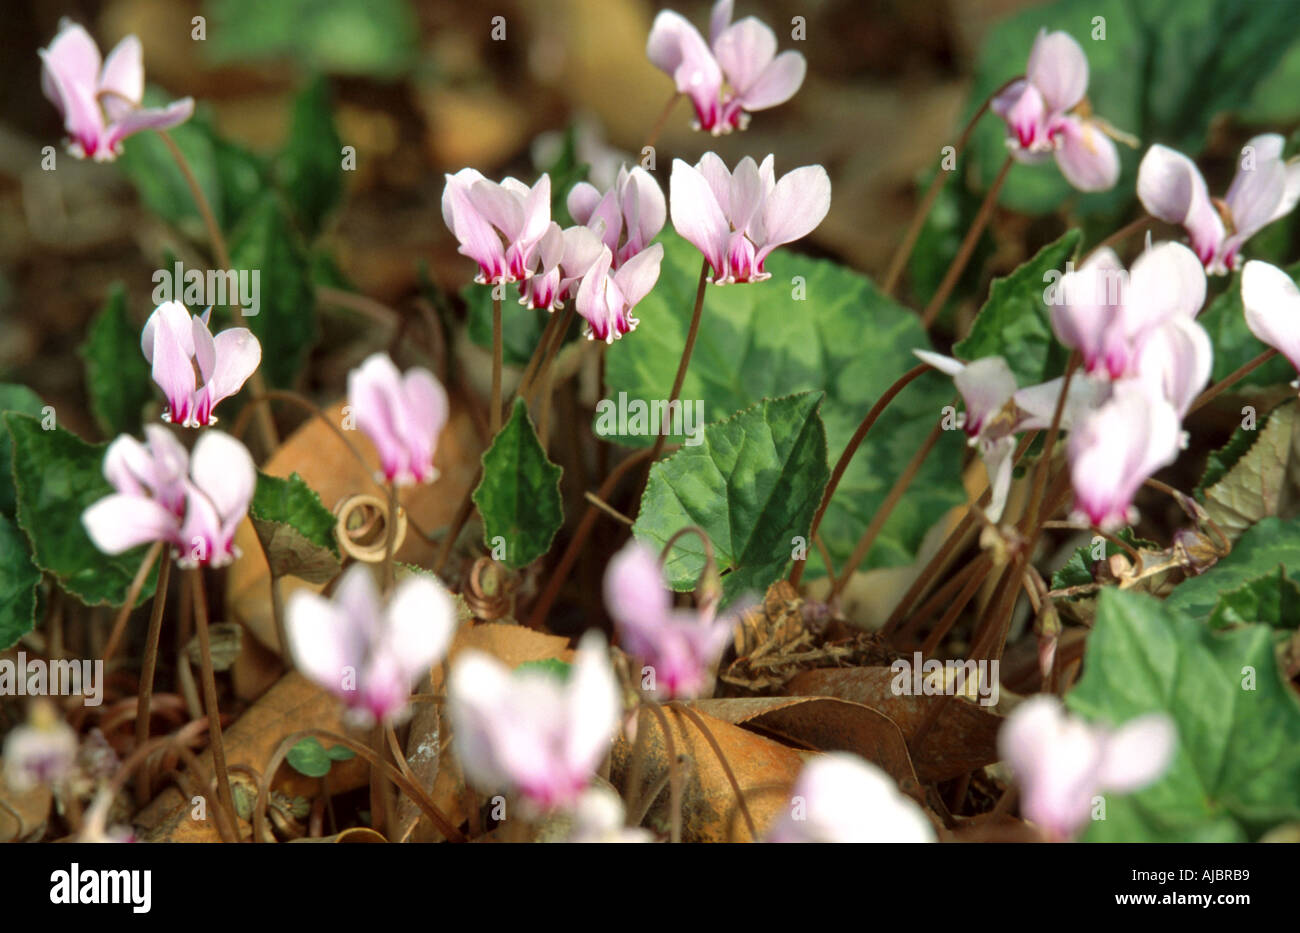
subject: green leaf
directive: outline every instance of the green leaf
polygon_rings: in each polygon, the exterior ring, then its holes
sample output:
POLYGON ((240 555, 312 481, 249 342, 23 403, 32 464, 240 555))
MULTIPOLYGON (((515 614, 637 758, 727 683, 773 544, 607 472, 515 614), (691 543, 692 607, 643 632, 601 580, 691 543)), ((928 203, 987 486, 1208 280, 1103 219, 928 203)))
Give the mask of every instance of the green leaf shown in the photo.
MULTIPOLYGON (((502 302, 503 364, 523 367, 528 363, 541 337, 549 316, 548 312, 529 308, 519 305, 517 291, 506 288, 506 296, 502 302)), ((468 312, 468 335, 475 344, 491 351, 493 344, 492 315, 492 295, 493 287, 471 283, 463 288, 460 293, 468 312)), ((576 333, 576 329, 570 328, 571 333, 576 333)))
MULTIPOLYGON (((1240 273, 1234 273, 1225 288, 1196 320, 1203 325, 1210 336, 1214 351, 1211 382, 1218 382, 1268 349, 1266 345, 1253 335, 1246 324, 1241 296, 1240 273)), ((1251 388, 1284 385, 1296 378, 1296 371, 1286 358, 1280 356, 1271 360, 1240 379, 1230 391, 1237 392, 1251 388)), ((1300 281, 1300 262, 1285 268, 1289 276, 1300 281)))
MULTIPOLYGON (((1288 493, 1288 473, 1294 461, 1295 425, 1300 412, 1300 403, 1293 400, 1273 410, 1262 430, 1240 433, 1256 437, 1254 443, 1231 466, 1222 477, 1200 492, 1207 514, 1233 540, 1246 529, 1265 517, 1280 514, 1288 493)), ((1213 457, 1205 477, 1210 478, 1217 467, 1244 444, 1235 436, 1217 458, 1213 457)))
MULTIPOLYGON (((13 474, 12 444, 7 430, 0 429, 0 515, 13 518, 16 508, 16 497, 13 474)), ((38 395, 24 385, 0 383, 0 416, 9 411, 40 417, 44 403, 38 395)))
POLYGON ((1052 276, 1073 256, 1081 238, 1080 231, 1072 230, 1044 248, 1006 277, 994 280, 990 288, 989 297, 979 312, 968 336, 954 346, 954 354, 968 362, 989 356, 1003 356, 1022 387, 1037 384, 1062 374, 1068 354, 1053 335, 1045 292, 1059 283, 1059 277, 1052 276))
POLYGON ((1176 724, 1178 740, 1169 769, 1155 784, 1133 795, 1106 797, 1106 819, 1093 822, 1084 836, 1087 841, 1247 841, 1280 822, 1300 818, 1300 703, 1278 671, 1270 628, 1259 624, 1218 633, 1146 595, 1107 589, 1100 595, 1095 626, 1088 639, 1083 678, 1067 697, 1067 706, 1088 719, 1118 725, 1146 713, 1165 712, 1176 724))
MULTIPOLYGON (((1014 165, 1000 198, 1001 205, 1027 213, 1048 213, 1068 201, 1079 214, 1120 213, 1134 200, 1137 166, 1149 143, 1161 142, 1194 157, 1202 150, 1211 119, 1221 111, 1242 107, 1291 46, 1300 24, 1300 8, 1287 2, 1242 3, 1237 0, 1061 0, 1018 13, 990 30, 979 54, 967 111, 969 115, 1009 79, 1023 74, 1035 35, 1041 28, 1066 31, 1080 43, 1089 61, 1088 97, 1094 112, 1116 127, 1143 140, 1140 150, 1118 143, 1122 175, 1111 191, 1082 195, 1070 187, 1054 164, 1014 165), (1104 24, 1105 38, 1094 37, 1099 21, 1104 24)), ((992 115, 982 118, 969 148, 983 191, 988 189, 1007 154, 1005 124, 992 115)))
POLYGON ((138 432, 142 423, 142 410, 153 398, 151 370, 141 351, 141 329, 128 314, 124 287, 119 282, 110 291, 108 301, 90 324, 80 352, 85 364, 85 377, 91 410, 102 432, 110 438, 120 434, 138 432))
POLYGON ((307 257, 277 195, 268 191, 249 212, 232 242, 231 259, 235 269, 257 274, 258 305, 256 314, 246 307, 233 319, 236 325, 249 327, 260 341, 262 353, 261 369, 272 384, 281 387, 293 384, 316 337, 315 305, 307 257))
POLYGON ((294 103, 289 138, 279 164, 281 181, 304 234, 310 241, 320 232, 324 219, 337 204, 342 194, 341 142, 332 115, 329 82, 323 77, 318 77, 303 90, 294 103))
MULTIPOLYGON (((706 426, 700 446, 686 447, 652 466, 633 532, 637 539, 661 551, 678 531, 694 524, 709 536, 728 602, 747 591, 762 595, 790 564, 796 537, 805 539, 828 480, 826 430, 817 412, 824 395, 816 392, 763 401, 725 421, 706 426)), ((665 574, 674 590, 692 590, 706 564, 703 544, 693 535, 678 539, 664 564, 665 574)))
POLYGON ((1275 628, 1293 629, 1300 628, 1300 587, 1288 576, 1284 567, 1279 564, 1271 573, 1248 581, 1236 589, 1222 593, 1209 618, 1209 626, 1216 629, 1248 624, 1265 623, 1275 628))
MULTIPOLYGON (((90 445, 62 427, 44 431, 38 419, 10 412, 2 417, 13 445, 14 474, 17 490, 17 522, 31 542, 33 562, 41 569, 56 576, 61 586, 87 604, 122 605, 147 549, 145 545, 118 555, 106 555, 99 551, 87 535, 81 520, 85 508, 114 491, 102 476, 102 460, 107 445, 90 445)), ((140 593, 141 602, 153 594, 157 570, 155 565, 140 593)))
MULTIPOLYGON (((867 278, 834 263, 778 249, 765 264, 773 278, 761 283, 707 287, 698 338, 680 395, 686 417, 679 426, 697 437, 704 424, 724 419, 763 400, 811 390, 826 394, 820 410, 831 458, 838 458, 869 409, 890 386, 918 362, 911 350, 932 347, 916 315, 879 291, 867 278)), ((660 238, 665 250, 660 277, 653 291, 636 307, 639 329, 606 349, 607 397, 598 403, 594 429, 598 436, 629 446, 650 446, 655 436, 633 422, 618 426, 619 408, 633 416, 632 405, 665 404, 679 364, 692 313, 701 263, 701 253, 670 230, 660 238)), ((818 531, 835 562, 845 562, 892 486, 955 394, 950 378, 927 372, 903 390, 881 415, 847 469, 818 531)), ((925 533, 951 507, 966 501, 960 478, 964 436, 945 431, 881 532, 863 568, 910 564, 925 533)), ((823 573, 819 552, 809 548, 808 578, 823 573)), ((687 439, 679 429, 667 441, 680 444, 687 439)))
POLYGON ((249 515, 267 557, 272 576, 292 575, 314 583, 323 583, 335 577, 342 567, 334 533, 335 517, 322 503, 318 494, 295 472, 287 480, 259 473, 249 515))
POLYGON ((419 22, 407 0, 367 0, 366 4, 343 0, 279 0, 271 5, 258 0, 208 0, 209 38, 203 45, 215 63, 238 63, 289 57, 307 70, 385 78, 399 77, 413 65, 418 55, 419 22))
POLYGON ((36 590, 41 578, 40 570, 32 563, 26 538, 10 518, 0 514, 0 651, 8 650, 25 634, 31 631, 34 625, 37 596, 36 590))
POLYGON ((548 658, 523 662, 516 667, 514 671, 538 671, 552 676, 561 681, 567 681, 570 675, 572 665, 556 658, 548 658))
MULTIPOLYGON (((1054 573, 1051 579, 1051 589, 1058 589, 1089 584, 1095 582, 1092 569, 1095 560, 1093 556, 1098 539, 1094 537, 1092 544, 1078 547, 1064 565, 1054 573)), ((1159 546, 1153 542, 1137 537, 1131 528, 1124 528, 1117 532, 1116 537, 1139 550, 1158 550, 1159 546)), ((1100 542, 1104 545, 1104 553, 1107 558, 1118 553, 1123 553, 1123 549, 1103 537, 1100 542)))
POLYGON ((1271 573, 1279 567, 1300 571, 1300 519, 1285 520, 1271 516, 1259 522, 1244 532, 1234 544, 1231 553, 1222 558, 1203 574, 1186 579, 1173 589, 1166 600, 1171 609, 1178 610, 1199 621, 1206 621, 1211 617, 1221 595, 1235 590, 1251 581, 1271 573))
POLYGON ((316 737, 307 737, 294 745, 287 754, 286 759, 290 766, 306 777, 321 778, 328 774, 334 761, 345 761, 354 758, 356 753, 342 745, 335 745, 326 750, 316 737))
POLYGON ((492 549, 498 536, 505 541, 505 564, 514 569, 521 569, 546 553, 563 522, 563 512, 559 486, 562 469, 549 461, 539 441, 523 400, 516 399, 511 416, 482 457, 483 477, 472 498, 483 520, 485 545, 492 549))

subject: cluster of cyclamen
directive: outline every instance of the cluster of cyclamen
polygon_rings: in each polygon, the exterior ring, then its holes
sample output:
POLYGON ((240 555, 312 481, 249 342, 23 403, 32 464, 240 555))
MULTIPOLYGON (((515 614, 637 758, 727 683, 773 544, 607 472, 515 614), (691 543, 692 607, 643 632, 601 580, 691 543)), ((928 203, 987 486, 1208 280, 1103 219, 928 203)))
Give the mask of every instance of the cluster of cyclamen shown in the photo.
MULTIPOLYGON (((603 194, 585 181, 571 189, 566 205, 578 224, 562 230, 550 217, 550 179, 544 173, 532 189, 512 177, 494 183, 470 167, 447 177, 443 198, 443 217, 460 244, 459 251, 479 264, 477 283, 495 285, 518 283, 521 305, 553 312, 570 299, 587 323, 587 337, 612 343, 639 325, 632 311, 657 282, 664 247, 650 243, 663 227, 667 212, 660 186, 647 171, 622 168, 613 186, 603 194)), ((717 155, 708 152, 695 167, 675 159, 671 179, 671 216, 676 231, 701 251, 710 264, 714 284, 757 282, 770 277, 763 263, 772 250, 809 234, 828 213, 831 181, 821 165, 797 168, 777 181, 771 154, 759 165, 746 156, 731 173, 717 155)))
MULTIPOLYGON (((1300 197, 1300 166, 1282 161, 1282 136, 1264 135, 1251 140, 1222 207, 1217 210, 1195 165, 1184 156, 1158 144, 1149 150, 1139 170, 1138 195, 1152 216, 1187 228, 1193 249, 1171 241, 1149 246, 1128 272, 1110 248, 1097 249, 1078 270, 1068 271, 1049 300, 1052 328, 1062 344, 1081 355, 1083 371, 1072 379, 1059 422, 1070 434, 1068 452, 1078 517, 1106 530, 1134 521, 1132 501, 1139 487, 1159 469, 1173 462, 1186 442, 1180 422, 1210 378, 1213 348, 1206 332, 1196 321, 1206 296, 1206 272, 1220 275, 1237 266, 1240 248, 1250 235, 1291 211, 1300 197)), ((1042 32, 1033 46, 1026 77, 1014 82, 993 101, 993 109, 1006 121, 1013 155, 1029 162, 1054 152, 1065 176, 1082 191, 1111 187, 1119 175, 1114 146, 1098 132, 1096 119, 1066 112, 1082 102, 1089 69, 1081 48, 1068 34, 1042 32)), ((1055 414, 1063 379, 1021 389, 1003 357, 992 357, 965 363, 925 351, 916 351, 925 362, 953 376, 966 408, 964 427, 984 459, 990 479, 989 518, 999 520, 1009 489, 1017 431, 1048 428, 1055 414)), ((1300 367, 1300 342, 1294 326, 1300 307, 1300 294, 1287 274, 1262 262, 1250 262, 1243 273, 1242 293, 1249 329, 1300 367)))

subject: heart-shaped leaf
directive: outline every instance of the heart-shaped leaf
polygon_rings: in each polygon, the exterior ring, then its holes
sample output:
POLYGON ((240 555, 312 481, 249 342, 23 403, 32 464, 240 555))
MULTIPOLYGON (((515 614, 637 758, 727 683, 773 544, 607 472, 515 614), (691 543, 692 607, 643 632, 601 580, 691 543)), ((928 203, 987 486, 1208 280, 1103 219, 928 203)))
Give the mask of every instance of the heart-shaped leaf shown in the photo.
MULTIPOLYGON (((633 532, 637 539, 660 551, 679 530, 692 525, 700 527, 712 542, 719 571, 728 572, 723 581, 728 602, 744 592, 762 594, 790 563, 793 550, 806 535, 830 474, 826 462, 826 432, 818 412, 822 393, 804 393, 775 400, 766 400, 722 422, 706 426, 700 446, 682 448, 666 460, 653 464, 633 532)), ((678 590, 692 590, 706 564, 703 544, 694 536, 685 536, 677 540, 663 567, 671 587, 678 590)))
POLYGON ((249 509, 249 516, 268 559, 272 577, 291 575, 315 583, 325 583, 339 572, 341 564, 334 534, 335 517, 322 503, 318 494, 295 472, 286 480, 259 472, 255 493, 249 509))
POLYGON ((1107 589, 1100 594, 1096 623, 1088 641, 1083 678, 1068 696, 1067 705, 1087 718, 1116 725, 1147 713, 1164 712, 1175 721, 1178 739, 1171 763, 1163 778, 1135 795, 1106 797, 1105 819, 1092 822, 1084 837, 1090 841, 1242 841, 1255 838, 1279 822, 1300 819, 1300 701, 1280 675, 1269 626, 1251 625, 1224 632, 1211 632, 1202 623, 1146 595, 1107 589))
POLYGON ((141 330, 127 312, 125 288, 119 282, 111 289, 108 300, 89 326, 80 351, 85 363, 85 379, 92 413, 105 436, 114 437, 120 434, 138 432, 142 422, 142 410, 153 396, 151 370, 141 351, 141 330))

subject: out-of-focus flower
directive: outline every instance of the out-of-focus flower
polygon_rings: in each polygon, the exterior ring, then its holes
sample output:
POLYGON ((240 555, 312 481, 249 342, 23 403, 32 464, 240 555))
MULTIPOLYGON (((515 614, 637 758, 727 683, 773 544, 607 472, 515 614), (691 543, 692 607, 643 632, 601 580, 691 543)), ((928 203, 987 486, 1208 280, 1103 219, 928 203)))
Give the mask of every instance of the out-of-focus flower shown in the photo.
POLYGON ((1069 839, 1088 822, 1095 796, 1107 791, 1124 794, 1138 790, 1155 781, 1169 767, 1177 737, 1175 725, 1164 713, 1141 716, 1116 729, 1090 724, 1066 712, 1057 696, 1039 695, 1026 700, 1008 717, 999 734, 1000 755, 1013 769, 1021 789, 1020 811, 1029 820, 1039 825, 1054 841, 1069 839))
POLYGON ((1147 212, 1160 219, 1186 228, 1193 248, 1209 274, 1225 274, 1238 266, 1240 247, 1260 229, 1293 211, 1300 197, 1300 162, 1282 160, 1285 139, 1279 134, 1265 134, 1252 138, 1242 150, 1242 161, 1223 201, 1212 200, 1201 172, 1187 156, 1162 145, 1153 145, 1141 161, 1137 186, 1138 194, 1147 212))
POLYGON ((1146 479, 1176 459, 1182 443, 1179 414, 1171 402, 1139 380, 1125 380, 1114 384, 1111 398, 1074 427, 1069 439, 1068 450, 1077 515, 1103 530, 1110 530, 1134 522, 1137 512, 1132 506, 1133 497, 1146 479))
POLYGON ((649 830, 639 827, 629 827, 625 825, 625 810, 622 802, 616 793, 607 786, 595 784, 584 790, 573 809, 571 830, 563 841, 573 843, 646 843, 654 841, 654 836, 649 830))
POLYGON ((14 727, 6 737, 3 747, 4 771, 5 782, 13 792, 22 793, 39 785, 58 786, 74 775, 78 746, 76 734, 49 700, 42 698, 32 702, 28 711, 28 723, 14 727))
POLYGON ((600 231, 601 240, 610 250, 613 257, 612 267, 616 269, 646 248, 662 229, 666 218, 666 203, 659 185, 649 173, 638 166, 629 170, 622 166, 613 186, 603 194, 591 184, 582 181, 569 192, 567 203, 568 211, 578 223, 600 231))
POLYGON ((519 180, 509 177, 498 183, 490 181, 475 169, 466 168, 447 176, 442 201, 442 213, 445 224, 460 243, 458 251, 479 264, 480 271, 475 280, 481 284, 496 284, 520 281, 528 277, 533 261, 533 254, 550 224, 551 185, 549 175, 543 174, 531 188, 519 180))
POLYGON ((77 841, 84 843, 132 843, 137 841, 134 831, 128 826, 116 825, 110 828, 107 823, 113 801, 113 797, 106 786, 100 786, 90 806, 86 811, 77 841))
POLYGON ((209 329, 210 307, 203 315, 192 315, 182 303, 173 300, 158 306, 145 324, 141 339, 141 347, 146 360, 152 364, 152 378, 168 398, 168 408, 162 419, 184 427, 201 427, 218 422, 212 411, 220 401, 237 393, 261 362, 261 344, 248 328, 227 328, 213 337, 209 329), (197 385, 196 370, 203 384, 197 385))
POLYGON ((608 247, 602 247, 599 257, 583 277, 577 289, 574 308, 589 324, 585 335, 590 339, 600 339, 610 343, 636 328, 640 321, 630 313, 651 290, 658 279, 663 253, 662 244, 655 244, 635 255, 616 271, 611 271, 612 255, 608 247))
POLYGON ((123 434, 111 444, 104 459, 104 474, 116 491, 94 503, 83 512, 82 521, 91 539, 102 552, 116 554, 147 542, 164 541, 178 550, 180 566, 203 564, 225 566, 238 554, 232 543, 235 529, 246 514, 256 482, 256 470, 245 446, 233 437, 215 430, 205 432, 196 443, 192 457, 163 427, 146 426, 149 448, 123 434))
MULTIPOLYGON (((1023 430, 1048 428, 1052 421, 1064 381, 1062 377, 1018 390, 1015 376, 1003 357, 988 357, 967 363, 929 351, 913 350, 916 356, 939 371, 952 376, 966 408, 960 423, 968 435, 970 444, 978 448, 989 478, 990 501, 985 512, 990 521, 997 522, 1002 515, 1011 485, 1016 434, 1023 430)), ((1100 403, 1108 390, 1106 385, 1080 375, 1072 379, 1059 424, 1064 431, 1100 403)))
POLYGON ((826 171, 820 164, 796 168, 776 182, 771 154, 759 166, 748 156, 740 160, 733 174, 715 153, 706 153, 695 168, 678 159, 673 162, 669 208, 676 231, 700 250, 712 267, 714 284, 757 282, 771 277, 764 269, 765 258, 775 249, 808 235, 821 223, 830 207, 831 185, 826 171))
POLYGON ((494 657, 468 649, 454 661, 449 679, 448 708, 457 755, 468 779, 485 792, 510 787, 539 810, 573 807, 607 752, 621 717, 619 692, 603 636, 593 631, 583 636, 566 681, 547 671, 531 669, 513 672, 494 657))
POLYGON ((398 584, 385 606, 381 600, 369 567, 355 563, 343 576, 332 600, 304 590, 293 593, 287 608, 286 629, 296 666, 303 674, 345 702, 353 718, 365 723, 392 722, 405 710, 412 684, 444 656, 457 624, 453 601, 442 586, 426 575, 412 574, 398 584))
POLYGON ((160 109, 143 108, 141 104, 144 86, 141 43, 135 35, 123 38, 102 63, 98 45, 82 26, 64 17, 60 22, 59 31, 49 47, 38 51, 42 61, 41 81, 43 93, 58 109, 63 118, 70 153, 77 158, 92 158, 96 161, 112 161, 121 153, 123 139, 142 130, 164 130, 184 122, 193 114, 194 101, 187 97, 160 109))
POLYGON ((604 580, 605 603, 616 625, 622 647, 634 658, 652 668, 654 672, 655 696, 695 698, 710 685, 715 666, 732 633, 735 622, 733 615, 715 619, 715 607, 710 605, 698 611, 675 609, 655 556, 649 548, 633 540, 610 560, 604 580))
POLYGON ((357 426, 370 438, 380 456, 383 480, 401 485, 434 481, 438 474, 433 463, 438 438, 448 418, 449 404, 445 389, 429 371, 415 366, 402 375, 386 353, 374 353, 348 375, 348 401, 357 426))
POLYGON ((1241 292, 1246 324, 1256 337, 1278 351, 1300 371, 1300 292, 1293 279, 1282 270, 1265 262, 1254 260, 1245 264, 1242 275, 1241 292))
POLYGON ((678 91, 689 96, 696 112, 695 128, 719 135, 747 127, 751 112, 773 107, 788 101, 801 86, 807 69, 803 54, 790 50, 777 55, 777 38, 769 27, 753 16, 731 23, 733 0, 718 0, 711 13, 710 42, 706 43, 697 29, 678 13, 666 9, 657 15, 647 42, 647 56, 654 65, 674 79, 678 91))
POLYGON ((1116 132, 1102 121, 1092 116, 1085 98, 1089 76, 1088 62, 1083 50, 1071 36, 1061 31, 1049 33, 1044 29, 1040 31, 1031 49, 1025 77, 1014 81, 991 101, 990 109, 1006 122, 1008 130, 1007 145, 1017 161, 1030 164, 1040 162, 1053 154, 1063 175, 1075 188, 1086 192, 1106 190, 1116 185, 1120 169, 1117 151, 1107 134, 1116 132))
POLYGON ((1068 271, 1061 281, 1049 310, 1053 329, 1062 344, 1081 353, 1087 373, 1117 379, 1136 375, 1136 358, 1144 338, 1167 321, 1177 317, 1193 320, 1205 301, 1206 275, 1194 253, 1186 247, 1170 241, 1148 247, 1134 263, 1131 272, 1125 272, 1117 256, 1108 247, 1096 251, 1080 269, 1068 271))
POLYGON ((833 752, 820 755, 803 767, 792 793, 789 809, 778 816, 768 834, 766 841, 776 843, 844 843, 889 842, 925 843, 935 841, 934 828, 916 803, 902 794, 889 776, 875 766, 850 753, 833 752))

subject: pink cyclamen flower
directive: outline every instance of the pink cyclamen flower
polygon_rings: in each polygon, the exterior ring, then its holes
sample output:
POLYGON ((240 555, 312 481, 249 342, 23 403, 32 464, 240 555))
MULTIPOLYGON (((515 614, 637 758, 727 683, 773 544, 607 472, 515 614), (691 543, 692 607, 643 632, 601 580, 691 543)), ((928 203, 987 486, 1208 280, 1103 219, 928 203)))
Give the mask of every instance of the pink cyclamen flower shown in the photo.
POLYGON ((234 531, 246 514, 256 484, 256 470, 247 449, 238 440, 215 429, 204 433, 197 442, 192 456, 162 427, 147 425, 148 449, 126 435, 111 443, 105 458, 104 474, 116 491, 89 506, 81 518, 90 538, 102 552, 116 555, 146 542, 161 541, 170 544, 177 552, 179 566, 210 565, 220 567, 230 563, 239 553, 233 545, 234 531))
POLYGON ((1300 197, 1300 162, 1281 159, 1285 140, 1279 134, 1265 134, 1252 138, 1243 149, 1241 163, 1223 201, 1212 200, 1200 171, 1188 157, 1163 145, 1152 145, 1140 164, 1137 186, 1138 195, 1149 214, 1167 222, 1185 227, 1194 250, 1210 274, 1225 274, 1238 266, 1241 246, 1260 229, 1293 211, 1300 197))
MULTIPOLYGON (((1262 261, 1253 260, 1245 264, 1242 275, 1241 292, 1246 323, 1253 334, 1260 340, 1278 351, 1300 371, 1300 290, 1293 279, 1283 270, 1262 261)), ((1292 385, 1300 385, 1299 379, 1292 385)))
POLYGON ((300 672, 345 702, 352 718, 363 724, 395 721, 406 707, 412 685, 445 655, 456 626, 456 610, 446 590, 429 576, 414 573, 398 584, 385 606, 382 602, 369 566, 356 563, 346 571, 332 599, 307 591, 294 592, 287 607, 286 624, 289 646, 300 672))
POLYGON ((1040 31, 1032 47, 1025 76, 1013 82, 990 102, 990 109, 1006 122, 1008 130, 1007 145, 1016 161, 1032 165, 1054 155, 1062 174, 1075 188, 1086 192, 1107 190, 1117 183, 1120 167, 1117 151, 1106 133, 1114 131, 1102 121, 1087 115, 1088 110, 1085 99, 1089 76, 1088 60, 1076 40, 1062 31, 1049 33, 1045 29, 1040 31))
POLYGON ((803 767, 793 789, 789 808, 777 817, 765 840, 775 843, 928 843, 936 841, 934 828, 918 805, 900 792, 892 779, 879 768, 850 753, 832 752, 819 755, 803 767))
POLYGON ((1148 247, 1135 262, 1131 271, 1125 271, 1117 256, 1108 248, 1099 249, 1077 270, 1071 269, 1062 277, 1049 310, 1054 332, 1062 344, 1081 353, 1085 370, 1092 375, 1117 379, 1134 375, 1138 351, 1145 337, 1169 319, 1180 317, 1192 321, 1203 306, 1206 293, 1205 273, 1194 253, 1182 244, 1165 242, 1148 247))
POLYGON ((616 271, 612 270, 612 254, 608 247, 602 247, 599 256, 578 285, 575 301, 576 310, 587 322, 586 336, 590 339, 600 339, 610 343, 636 328, 640 321, 630 312, 651 291, 658 279, 663 253, 663 245, 656 243, 631 258, 616 271))
POLYGON ((1146 479, 1176 459, 1182 443, 1179 414, 1172 404, 1146 384, 1136 379, 1114 383, 1112 397, 1074 428, 1069 439, 1068 450, 1077 514, 1102 530, 1113 530, 1136 520, 1136 511, 1132 506, 1133 497, 1146 479))
MULTIPOLYGON (((54 786, 63 784, 75 774, 78 749, 77 734, 60 715, 52 702, 43 697, 33 701, 28 712, 28 723, 14 727, 5 738, 3 746, 4 782, 14 793, 23 793, 39 785, 54 786)), ((24 671, 18 676, 26 676, 24 671)))
POLYGON ((538 266, 519 286, 520 295, 519 304, 549 312, 564 308, 564 302, 573 296, 582 278, 599 257, 603 246, 596 232, 584 226, 574 226, 563 230, 553 221, 542 238, 534 255, 538 266))
POLYGON ((1178 736, 1173 721, 1163 713, 1141 716, 1116 729, 1093 725, 1067 713, 1057 696, 1037 695, 1023 702, 1008 718, 1000 732, 998 741, 1001 757, 1010 765, 1021 787, 1021 814, 1041 827, 1052 840, 1062 841, 1071 838, 1087 823, 1094 805, 1093 798, 1105 792, 1130 793, 1151 784, 1166 770, 1172 758, 1178 736))
POLYGON ((615 624, 621 644, 629 655, 653 669, 656 696, 687 698, 698 696, 710 686, 715 666, 732 633, 735 622, 734 615, 715 619, 713 606, 698 610, 675 609, 656 557, 651 549, 633 540, 611 559, 605 575, 604 584, 605 603, 615 624))
MULTIPOLYGON (((966 409, 959 422, 969 437, 969 444, 978 448, 985 465, 990 489, 990 501, 985 511, 988 518, 995 522, 1001 518, 1011 486, 1016 434, 1023 430, 1048 428, 1052 422, 1063 383, 1063 377, 1018 390, 1015 376, 1003 357, 988 357, 967 363, 929 351, 913 350, 915 356, 939 371, 952 376, 966 409)), ((1107 390, 1104 384, 1080 375, 1072 379, 1059 424, 1067 431, 1074 422, 1099 404, 1107 390)))
POLYGON ((173 301, 158 306, 147 321, 142 333, 141 346, 144 356, 152 364, 152 377, 168 398, 168 409, 162 419, 184 427, 202 427, 218 422, 212 411, 219 402, 237 393, 261 362, 261 344, 248 328, 227 328, 213 337, 208 326, 211 308, 201 315, 192 315, 182 303, 173 301), (196 370, 203 384, 197 385, 196 370))
POLYGON ((615 184, 602 195, 594 186, 586 182, 580 182, 568 193, 567 208, 577 223, 600 231, 600 238, 613 254, 612 267, 616 269, 646 248, 662 229, 666 218, 666 202, 658 183, 650 174, 638 166, 628 170, 625 166, 620 168, 615 184))
POLYGON ((427 369, 414 367, 401 374, 386 353, 374 353, 348 375, 348 402, 357 425, 370 439, 379 453, 383 480, 401 485, 431 482, 439 475, 433 464, 438 438, 449 416, 449 404, 445 389, 427 369))
POLYGON ((458 758, 469 780, 485 792, 509 787, 538 809, 572 808, 608 751, 621 717, 619 692, 603 635, 592 631, 583 636, 566 681, 547 671, 531 669, 513 672, 496 658, 468 649, 454 661, 449 679, 448 708, 458 758))
POLYGON ((627 827, 624 803, 610 787, 595 783, 586 789, 579 798, 573 810, 571 828, 563 841, 571 843, 625 844, 649 843, 654 841, 653 834, 649 830, 639 827, 627 827))
POLYGON ((1145 382, 1157 393, 1171 403, 1181 420, 1187 413, 1192 403, 1208 383, 1213 368, 1213 351, 1210 337, 1202 326, 1194 320, 1175 315, 1147 334, 1138 346, 1134 366, 1136 378, 1145 382))
POLYGON ((764 269, 765 258, 776 248, 807 236, 821 223, 830 208, 831 188, 829 177, 821 165, 798 167, 776 181, 772 154, 759 165, 746 155, 732 173, 714 153, 706 153, 695 168, 680 160, 674 160, 671 179, 670 206, 672 221, 677 232, 700 250, 712 266, 714 284, 757 282, 771 277, 764 269))
POLYGON ((521 281, 529 277, 535 251, 550 225, 551 186, 549 176, 544 173, 530 189, 525 183, 509 177, 498 183, 488 180, 477 170, 466 168, 453 175, 447 175, 442 201, 442 214, 447 227, 459 241, 459 252, 477 262, 481 270, 474 280, 482 284, 496 284, 521 281))
POLYGON ((122 152, 122 139, 147 129, 164 130, 184 122, 192 115, 194 106, 192 98, 178 100, 161 109, 148 109, 141 106, 144 84, 141 43, 133 34, 122 39, 102 64, 98 45, 83 27, 65 18, 60 21, 59 31, 49 47, 38 51, 42 61, 42 92, 60 111, 68 137, 68 150, 74 157, 113 161, 122 152))
POLYGON ((731 23, 733 0, 718 0, 711 13, 709 44, 692 24, 678 13, 666 9, 657 15, 647 42, 646 54, 654 65, 673 78, 679 92, 690 96, 696 115, 695 128, 719 135, 747 128, 750 112, 777 106, 792 98, 802 84, 807 64, 802 54, 790 50, 777 55, 777 41, 772 29, 753 16, 731 23))

